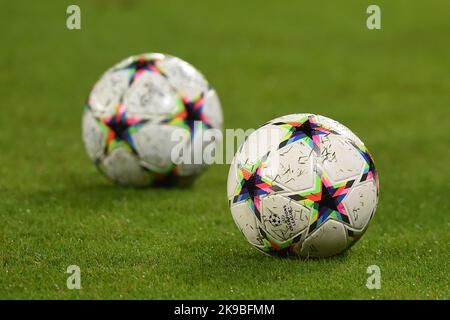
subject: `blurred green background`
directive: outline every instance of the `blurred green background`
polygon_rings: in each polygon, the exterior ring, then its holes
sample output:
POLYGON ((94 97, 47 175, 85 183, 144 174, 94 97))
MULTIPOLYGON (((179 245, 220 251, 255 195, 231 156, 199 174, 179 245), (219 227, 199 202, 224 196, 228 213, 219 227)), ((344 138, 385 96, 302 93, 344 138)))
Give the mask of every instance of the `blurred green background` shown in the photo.
POLYGON ((450 111, 450 1, 287 1, 267 3, 260 1, 31 1, 18 0, 0 2, 0 95, 1 99, 0 138, 0 298, 117 298, 334 299, 381 299, 404 298, 446 299, 450 297, 449 139, 450 111), (232 221, 226 198, 227 165, 214 165, 189 189, 161 189, 139 190, 115 187, 100 175, 87 158, 81 138, 81 117, 84 101, 92 85, 105 70, 126 56, 144 52, 163 52, 181 57, 201 70, 219 93, 223 105, 226 128, 253 128, 275 117, 296 112, 319 113, 342 122, 360 136, 374 156, 380 175, 380 201, 377 213, 363 239, 344 256, 316 261, 285 260, 266 257, 249 246, 232 221), (82 290, 66 289, 66 267, 73 264, 81 266, 82 290), (366 289, 367 265, 379 265, 382 272, 382 290, 366 289), (382 30, 368 30, 366 8, 370 3, 381 6, 382 30), (81 6, 81 30, 68 30, 66 8, 70 3, 81 6))

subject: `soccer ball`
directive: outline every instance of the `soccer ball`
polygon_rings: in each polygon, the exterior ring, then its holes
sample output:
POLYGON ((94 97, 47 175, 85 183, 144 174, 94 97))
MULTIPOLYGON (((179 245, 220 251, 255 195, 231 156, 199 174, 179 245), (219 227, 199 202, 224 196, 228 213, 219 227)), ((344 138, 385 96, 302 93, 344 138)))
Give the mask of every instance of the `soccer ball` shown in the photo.
POLYGON ((110 179, 121 185, 144 186, 156 183, 169 184, 189 182, 206 168, 206 164, 180 160, 185 158, 191 159, 208 145, 197 132, 209 128, 221 130, 222 124, 222 113, 218 95, 199 71, 186 62, 176 57, 157 53, 150 53, 127 58, 106 71, 94 86, 87 100, 83 120, 83 138, 88 155, 99 169, 110 179), (179 148, 180 152, 175 152, 175 148, 179 148))
POLYGON ((270 255, 293 255, 303 257, 329 257, 343 252, 357 242, 367 229, 369 223, 375 212, 378 200, 378 178, 373 159, 361 140, 345 126, 327 117, 311 114, 293 114, 274 119, 253 132, 240 147, 231 165, 228 178, 227 191, 233 219, 245 237, 255 248, 270 255))

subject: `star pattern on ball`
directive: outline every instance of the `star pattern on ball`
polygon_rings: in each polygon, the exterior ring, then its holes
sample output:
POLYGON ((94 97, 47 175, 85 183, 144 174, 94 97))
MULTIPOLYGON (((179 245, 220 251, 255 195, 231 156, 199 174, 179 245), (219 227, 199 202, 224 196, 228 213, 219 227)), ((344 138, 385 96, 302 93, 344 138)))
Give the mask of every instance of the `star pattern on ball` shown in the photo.
POLYGON ((199 125, 203 128, 212 128, 211 122, 205 114, 204 111, 204 95, 202 91, 198 96, 191 100, 186 97, 182 95, 181 96, 178 110, 168 121, 170 124, 182 126, 187 128, 191 134, 191 139, 193 138, 196 131, 199 125))
POLYGON ((122 69, 123 70, 128 70, 130 71, 129 78, 129 85, 130 85, 134 82, 145 72, 151 72, 159 74, 165 76, 165 75, 161 69, 157 66, 157 64, 159 60, 155 59, 146 59, 145 57, 141 56, 136 60, 131 63, 122 69))
POLYGON ((280 217, 275 213, 271 213, 268 219, 269 223, 273 226, 276 227, 280 225, 281 225, 282 222, 280 217))
POLYGON ((193 132, 195 127, 195 122, 201 121, 203 125, 207 128, 211 128, 210 122, 206 116, 203 111, 204 109, 204 97, 202 92, 200 95, 192 100, 190 100, 184 97, 182 98, 183 104, 185 108, 184 121, 187 126, 189 126, 191 132, 193 132))
POLYGON ((292 200, 296 201, 305 206, 313 208, 309 225, 309 233, 314 231, 328 219, 332 219, 349 224, 350 220, 345 208, 342 202, 350 190, 355 181, 356 180, 351 180, 333 185, 324 173, 321 175, 317 175, 315 186, 312 190, 289 196, 292 200))
POLYGON ((135 145, 132 138, 132 134, 137 130, 139 126, 143 125, 147 120, 143 120, 136 117, 127 117, 125 107, 123 103, 119 103, 117 107, 114 115, 103 118, 101 122, 104 126, 106 132, 106 144, 105 148, 109 151, 115 148, 119 144, 123 145, 128 148, 131 152, 136 153, 135 145))
POLYGON ((283 190, 281 188, 272 184, 270 181, 262 176, 262 170, 264 166, 264 162, 260 160, 260 161, 251 166, 241 165, 238 169, 238 178, 240 182, 238 183, 232 202, 235 203, 243 201, 247 201, 259 221, 261 221, 261 216, 260 212, 261 208, 261 197, 270 193, 283 190))
POLYGON ((365 163, 362 175, 359 182, 364 182, 364 181, 373 179, 374 180, 376 185, 377 191, 378 193, 378 176, 373 159, 365 146, 360 146, 355 143, 352 142, 352 144, 362 157, 364 159, 365 163))
POLYGON ((334 132, 334 131, 324 127, 318 123, 315 116, 305 116, 298 121, 278 122, 273 123, 273 125, 282 127, 288 130, 288 131, 280 143, 278 147, 280 149, 287 145, 299 140, 303 139, 312 149, 318 152, 320 147, 320 136, 329 134, 334 132))

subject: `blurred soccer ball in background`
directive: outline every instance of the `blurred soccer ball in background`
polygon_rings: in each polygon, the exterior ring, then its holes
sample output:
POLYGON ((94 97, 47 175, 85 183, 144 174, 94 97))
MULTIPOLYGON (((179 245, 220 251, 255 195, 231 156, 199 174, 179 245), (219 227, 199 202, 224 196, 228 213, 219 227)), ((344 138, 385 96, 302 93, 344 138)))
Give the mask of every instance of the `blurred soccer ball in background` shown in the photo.
POLYGON ((353 245, 364 233, 375 212, 378 200, 378 179, 373 160, 362 141, 346 127, 339 123, 323 116, 311 114, 294 114, 275 119, 267 123, 251 134, 237 152, 229 171, 227 192, 233 218, 239 228, 250 243, 259 250, 272 255, 298 255, 302 257, 327 257, 341 253, 353 245))
MULTIPOLYGON (((201 153, 205 143, 200 135, 195 133, 199 123, 204 128, 222 129, 222 112, 218 96, 201 73, 188 63, 176 57, 155 53, 150 53, 127 58, 111 68, 98 80, 88 97, 83 118, 83 138, 89 157, 107 177, 121 185, 146 186, 155 183, 171 184, 181 181, 190 181, 205 169, 205 164, 182 163, 173 159, 172 150, 181 140, 190 156, 194 157, 195 153, 201 153), (173 135, 174 130, 178 130, 177 135, 173 135), (179 136, 178 142, 173 136, 179 136)), ((187 156, 180 153, 179 157, 187 156)))

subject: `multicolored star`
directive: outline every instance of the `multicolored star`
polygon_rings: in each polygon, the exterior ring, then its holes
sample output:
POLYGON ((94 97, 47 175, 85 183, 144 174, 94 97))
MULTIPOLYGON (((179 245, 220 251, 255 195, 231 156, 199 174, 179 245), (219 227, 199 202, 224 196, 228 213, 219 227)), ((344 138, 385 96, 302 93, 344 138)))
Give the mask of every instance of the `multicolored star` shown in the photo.
POLYGON ((352 143, 356 150, 358 151, 365 161, 365 163, 363 173, 359 182, 364 182, 364 181, 373 179, 375 182, 377 190, 378 192, 378 175, 375 166, 374 162, 369 152, 365 146, 359 146, 354 143, 352 143))
POLYGON ((114 115, 106 117, 101 120, 107 133, 106 138, 106 147, 108 151, 115 148, 117 144, 123 144, 129 148, 133 153, 137 153, 135 147, 132 137, 132 133, 134 133, 140 125, 144 124, 148 120, 142 120, 138 118, 133 118, 127 117, 124 104, 120 103, 117 107, 114 115))
POLYGON ((330 133, 334 133, 334 131, 324 127, 317 123, 315 116, 305 116, 298 121, 280 122, 273 123, 273 125, 282 127, 287 129, 288 131, 283 139, 279 145, 279 149, 298 140, 303 139, 309 144, 312 149, 318 152, 320 147, 320 135, 325 135, 330 133))
POLYGON ((332 184, 325 174, 316 176, 316 184, 313 190, 289 196, 292 199, 308 207, 312 207, 313 211, 310 220, 309 234, 316 229, 328 219, 334 219, 349 224, 350 222, 349 217, 342 202, 345 197, 350 190, 355 181, 353 180, 332 185, 332 184))
POLYGON ((171 124, 180 125, 188 128, 191 134, 191 139, 193 138, 195 133, 196 123, 200 123, 205 128, 212 128, 210 121, 207 117, 203 111, 204 109, 204 94, 202 93, 192 100, 190 100, 183 96, 181 97, 179 110, 172 116, 168 122, 171 124))
POLYGON ((262 176, 262 171, 264 164, 261 160, 250 167, 241 166, 238 173, 240 182, 237 187, 232 202, 234 203, 243 201, 247 201, 259 221, 261 221, 261 216, 260 212, 261 208, 261 197, 272 192, 281 191, 281 188, 273 184, 267 179, 262 176))
POLYGON ((140 77, 144 72, 148 71, 156 73, 165 76, 163 72, 157 65, 158 60, 153 59, 149 60, 142 56, 125 67, 121 70, 130 70, 129 81, 129 85, 130 85, 140 77))

